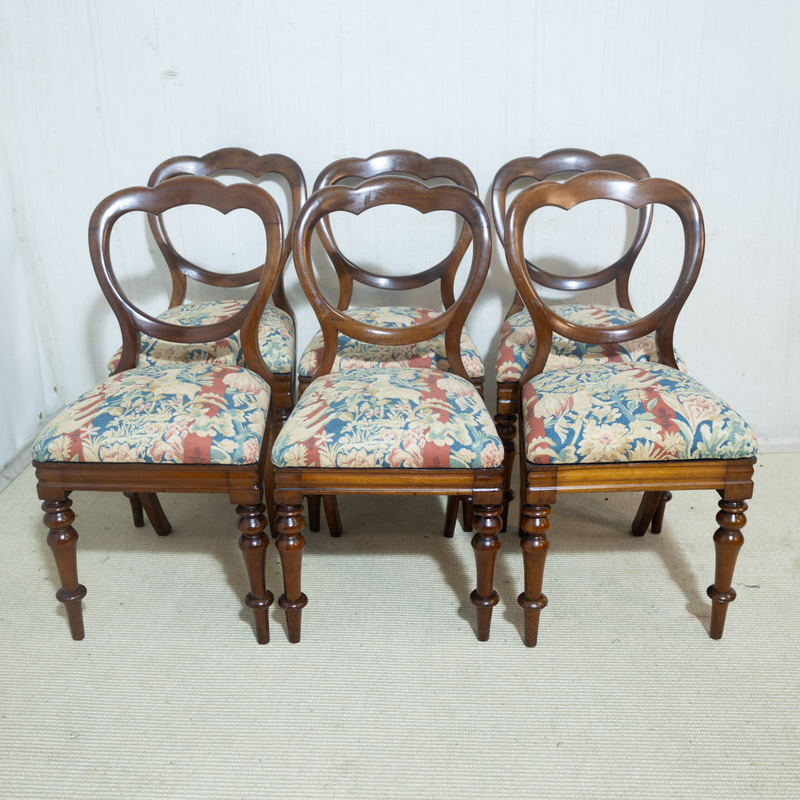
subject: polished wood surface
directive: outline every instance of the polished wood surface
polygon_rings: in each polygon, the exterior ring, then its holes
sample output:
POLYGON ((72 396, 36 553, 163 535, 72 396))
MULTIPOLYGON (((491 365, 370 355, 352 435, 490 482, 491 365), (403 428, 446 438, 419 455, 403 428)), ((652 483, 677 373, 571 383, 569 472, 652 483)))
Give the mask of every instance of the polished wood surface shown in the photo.
MULTIPOLYGON (((600 170, 619 172, 639 181, 650 177, 646 168, 637 160, 627 155, 615 154, 603 156, 583 149, 565 148, 549 152, 540 157, 525 157, 514 159, 499 169, 492 183, 491 196, 493 219, 500 243, 505 247, 505 225, 508 192, 516 182, 527 180, 540 182, 559 174, 600 170)), ((652 224, 653 206, 648 204, 639 210, 637 227, 630 245, 622 257, 610 266, 587 275, 565 277, 549 272, 526 259, 525 263, 532 280, 540 285, 564 291, 581 291, 614 282, 618 304, 623 308, 633 311, 629 296, 629 278, 637 257, 646 239, 652 224)), ((519 382, 498 384, 495 422, 506 453, 504 486, 505 490, 503 531, 506 527, 509 504, 514 498, 511 479, 515 457, 516 411, 519 401, 519 382)), ((658 513, 662 519, 666 500, 659 496, 643 500, 644 512, 637 516, 638 526, 646 529, 658 513)), ((523 303, 517 291, 505 319, 523 309, 523 303)))
MULTIPOLYGON (((533 321, 536 330, 537 350, 522 377, 520 387, 544 370, 554 332, 577 341, 604 344, 630 340, 655 332, 659 361, 677 370, 672 339, 677 317, 697 279, 702 262, 704 247, 703 218, 696 200, 686 189, 671 181, 656 179, 637 181, 617 173, 602 171, 580 174, 564 183, 544 182, 525 189, 514 201, 505 219, 505 237, 508 262, 518 292, 533 321), (633 323, 605 328, 585 326, 567 322, 544 303, 537 292, 523 252, 523 231, 531 215, 540 208, 553 206, 567 210, 590 199, 611 199, 637 209, 660 203, 676 211, 684 232, 684 252, 681 272, 669 297, 658 308, 633 323)), ((639 491, 647 492, 632 529, 635 534, 643 534, 643 521, 649 517, 660 531, 663 506, 670 491, 714 489, 722 499, 717 517, 715 582, 707 591, 712 600, 711 638, 721 638, 728 605, 736 596, 730 584, 737 555, 742 544, 746 502, 752 495, 754 458, 682 461, 537 465, 524 460, 522 471, 522 539, 525 588, 518 600, 525 614, 525 644, 536 645, 539 616, 548 601, 542 591, 550 511, 559 493, 586 492, 639 491)), ((520 451, 525 453, 524 429, 520 431, 520 451)))
MULTIPOLYGON (((485 280, 491 254, 491 238, 488 217, 479 199, 469 189, 446 185, 430 187, 415 179, 389 176, 371 178, 354 188, 339 185, 325 186, 314 193, 302 210, 295 229, 294 258, 301 284, 319 320, 324 339, 324 354, 314 377, 328 374, 332 368, 340 332, 362 341, 393 345, 424 341, 444 332, 446 352, 453 372, 468 379, 460 357, 460 332, 485 280), (402 328, 383 328, 354 320, 340 302, 332 303, 323 295, 313 270, 311 255, 312 235, 327 215, 337 210, 358 214, 368 209, 387 204, 405 205, 425 213, 446 209, 461 216, 469 228, 473 247, 469 274, 461 295, 434 320, 402 328)), ((476 531, 472 544, 476 559, 477 587, 470 597, 478 615, 477 634, 480 640, 488 639, 492 610, 498 599, 493 587, 494 564, 500 544, 497 535, 501 525, 502 469, 400 469, 274 468, 277 544, 284 568, 285 592, 280 604, 286 609, 291 641, 299 641, 301 612, 306 602, 299 580, 303 548, 301 508, 304 497, 358 494, 447 495, 473 497, 473 523, 476 531)), ((309 502, 311 521, 318 525, 319 505, 309 502)))
MULTIPOLYGON (((273 199, 259 188, 245 183, 227 187, 206 177, 176 177, 151 188, 137 187, 117 192, 99 204, 90 221, 89 244, 94 269, 102 290, 116 316, 122 332, 123 350, 117 373, 136 367, 142 333, 175 342, 207 342, 241 330, 242 346, 248 367, 274 388, 274 378, 264 362, 257 341, 258 324, 281 267, 283 232, 281 215, 273 199), (110 259, 111 231, 121 216, 136 210, 156 215, 183 204, 201 204, 225 213, 241 208, 255 213, 263 224, 267 243, 266 257, 253 295, 239 314, 209 326, 179 326, 153 318, 129 300, 116 278, 110 259)), ((239 539, 251 587, 244 603, 253 610, 257 640, 262 644, 269 640, 268 609, 274 598, 265 585, 266 523, 263 488, 272 471, 268 468, 272 425, 272 408, 270 404, 258 462, 239 466, 183 464, 52 462, 35 462, 38 497, 44 501, 44 521, 49 530, 48 542, 54 554, 61 584, 57 597, 66 606, 71 635, 78 640, 84 636, 81 602, 87 590, 78 583, 76 549, 78 535, 72 526, 75 517, 69 496, 74 490, 107 491, 135 494, 159 522, 159 534, 169 533, 169 526, 153 492, 214 492, 226 494, 237 507, 239 539)), ((134 509, 135 522, 141 522, 141 505, 134 509)))

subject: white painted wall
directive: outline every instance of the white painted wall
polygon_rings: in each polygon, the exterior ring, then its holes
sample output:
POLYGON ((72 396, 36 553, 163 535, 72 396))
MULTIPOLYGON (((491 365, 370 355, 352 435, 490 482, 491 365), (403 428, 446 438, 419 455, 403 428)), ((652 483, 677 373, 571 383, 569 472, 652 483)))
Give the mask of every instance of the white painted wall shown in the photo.
MULTIPOLYGON (((13 214, 20 255, 1 264, 4 285, 23 274, 60 402, 68 402, 105 375, 104 361, 120 340, 115 322, 94 281, 86 243, 87 220, 98 201, 118 188, 145 183, 154 165, 175 154, 199 155, 225 145, 288 154, 301 164, 309 182, 333 159, 395 147, 460 158, 473 169, 485 200, 494 173, 506 160, 568 146, 635 155, 655 176, 674 178, 694 192, 704 210, 708 237, 704 271, 679 323, 675 339, 693 374, 734 405, 756 428, 764 449, 800 449, 800 415, 793 413, 800 390, 800 290, 797 276, 800 187, 800 48, 800 6, 791 0, 707 2, 484 2, 419 0, 274 2, 201 0, 51 1, 0 2, 0 126, 13 214)), ((572 269, 615 257, 630 221, 623 212, 601 208, 565 225, 565 218, 551 215, 538 229, 532 248, 572 269)), ((392 219, 376 211, 350 232, 363 253, 377 261, 431 260, 442 251, 456 226, 404 215, 392 219)), ((126 220, 115 248, 132 295, 154 312, 167 306, 166 280, 140 220, 126 220)), ((658 215, 649 253, 635 271, 634 306, 644 312, 661 302, 677 272, 676 227, 667 214, 658 215)), ((246 223, 214 224, 187 213, 177 229, 189 252, 235 265, 257 252, 246 223)), ((499 253, 468 327, 490 365, 512 286, 499 253)), ((44 405, 40 379, 13 367, 3 372, 3 396, 24 392, 35 412, 24 420, 24 433, 31 436, 44 405)), ((313 317, 295 284, 301 348, 312 334, 313 317)))

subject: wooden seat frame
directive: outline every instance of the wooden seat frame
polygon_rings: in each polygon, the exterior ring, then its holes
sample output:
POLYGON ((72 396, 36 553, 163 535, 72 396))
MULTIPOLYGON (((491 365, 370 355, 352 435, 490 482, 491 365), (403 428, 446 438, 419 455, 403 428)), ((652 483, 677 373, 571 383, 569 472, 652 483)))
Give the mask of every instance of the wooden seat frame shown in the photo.
MULTIPOLYGON (((445 347, 452 372, 468 380, 460 355, 460 339, 463 326, 488 272, 491 250, 489 219, 479 199, 466 188, 447 185, 430 187, 410 177, 375 177, 354 188, 330 185, 315 192, 302 210, 295 229, 295 262, 300 281, 320 322, 324 340, 324 354, 314 378, 329 374, 335 359, 339 332, 357 340, 383 345, 413 344, 445 333, 445 347), (360 215, 366 209, 387 204, 407 205, 424 213, 444 209, 461 215, 469 227, 474 247, 470 273, 461 296, 433 320, 403 328, 382 328, 354 320, 343 309, 334 307, 323 297, 313 273, 310 252, 312 232, 328 214, 338 210, 360 215)), ((303 496, 351 494, 450 495, 472 496, 474 500, 474 548, 478 577, 471 599, 478 609, 477 637, 484 641, 489 635, 492 608, 499 600, 493 589, 494 564, 500 545, 497 535, 502 507, 502 469, 368 469, 275 467, 275 502, 277 546, 281 558, 285 590, 278 603, 286 610, 290 641, 300 641, 301 610, 308 602, 300 587, 301 558, 304 545, 302 508, 303 496)))
MULTIPOLYGON (((504 229, 507 205, 507 194, 513 184, 521 180, 530 179, 540 182, 561 173, 601 170, 618 172, 639 181, 650 177, 646 168, 636 159, 623 154, 599 155, 588 150, 566 148, 551 151, 540 157, 524 157, 515 159, 502 166, 493 180, 491 192, 492 214, 496 232, 501 244, 505 247, 504 229)), ((536 265, 526 258, 525 263, 532 281, 548 288, 563 291, 584 291, 614 282, 617 302, 620 307, 633 311, 628 289, 631 271, 649 233, 652 224, 653 206, 645 206, 639 210, 638 222, 630 246, 618 260, 604 269, 585 275, 568 277, 552 273, 536 265)), ((520 382, 497 382, 497 412, 494 419, 506 453, 505 462, 503 532, 506 528, 509 505, 514 498, 512 487, 512 474, 514 465, 517 412, 520 388, 520 382)), ((637 535, 644 534, 652 522, 652 533, 661 533, 665 505, 671 498, 671 493, 659 494, 645 493, 633 525, 637 535)), ((517 290, 505 320, 524 309, 524 305, 517 290)))
MULTIPOLYGON (((135 368, 140 354, 142 332, 159 339, 183 343, 198 343, 220 339, 240 330, 247 367, 274 387, 274 377, 264 362, 258 346, 258 324, 280 270, 283 239, 281 215, 273 198, 256 186, 240 183, 227 187, 211 179, 199 177, 177 177, 151 188, 139 187, 119 191, 102 201, 92 215, 89 230, 89 247, 96 276, 122 330, 123 353, 115 374, 135 368), (267 244, 266 256, 255 293, 241 310, 226 320, 204 326, 179 326, 151 317, 129 301, 112 270, 109 248, 112 228, 120 217, 134 210, 156 215, 174 207, 191 203, 211 207, 225 214, 239 207, 253 211, 264 225, 267 244)), ((265 582, 265 561, 269 539, 264 533, 266 523, 263 488, 265 481, 271 486, 270 450, 273 412, 271 401, 258 462, 245 465, 57 462, 35 462, 38 496, 43 501, 44 521, 49 530, 47 542, 53 552, 61 583, 56 598, 65 605, 73 640, 85 637, 81 603, 87 589, 78 582, 76 551, 78 535, 72 526, 75 516, 69 496, 73 490, 134 492, 144 495, 157 492, 225 493, 237 507, 239 538, 251 589, 244 602, 254 613, 257 642, 269 642, 268 609, 274 599, 265 582)))
MULTIPOLYGON (((316 228, 321 242, 335 269, 339 282, 338 310, 347 310, 351 303, 354 282, 385 290, 401 291, 419 288, 440 280, 441 301, 446 310, 454 304, 454 281, 461 261, 471 242, 469 226, 464 223, 452 251, 436 265, 416 273, 399 276, 380 275, 362 268, 343 255, 335 239, 329 218, 325 216, 316 228)), ((447 179, 479 196, 478 185, 472 172, 466 165, 456 159, 445 157, 428 158, 416 152, 404 150, 385 150, 364 158, 346 158, 335 161, 321 171, 314 184, 314 191, 352 179, 366 180, 383 175, 406 175, 422 180, 447 179)), ((335 497, 324 497, 326 517, 332 536, 340 536, 342 528, 335 497)), ((458 498, 454 497, 448 503, 444 536, 453 537, 458 510, 458 498)), ((320 498, 309 497, 309 526, 312 531, 319 531, 320 509, 320 498)), ((466 497, 464 503, 463 528, 471 531, 471 505, 466 497)), ((299 375, 298 385, 300 396, 313 379, 299 375)), ((482 396, 485 378, 469 378, 482 396)))
MULTIPOLYGON (((533 377, 543 372, 555 333, 580 342, 603 344, 632 340, 655 332, 659 362, 677 370, 673 344, 674 327, 679 313, 697 279, 703 257, 704 235, 702 215, 695 199, 686 189, 669 180, 649 179, 639 182, 618 173, 601 171, 581 174, 562 184, 546 181, 523 190, 511 205, 504 227, 508 264, 520 296, 536 327, 536 351, 521 378, 519 391, 533 377), (657 203, 671 208, 681 220, 685 242, 682 270, 668 299, 652 312, 630 324, 602 328, 579 325, 566 321, 547 306, 538 295, 524 258, 523 233, 532 212, 547 205, 569 210, 580 203, 594 199, 615 200, 638 210, 657 203)), ((728 604, 737 596, 731 585, 736 559, 744 539, 741 530, 745 524, 746 500, 752 497, 755 458, 650 462, 555 464, 539 465, 523 460, 521 541, 526 586, 518 601, 525 611, 525 645, 536 645, 540 612, 548 603, 542 591, 543 571, 548 548, 549 513, 559 493, 633 491, 661 493, 667 490, 715 489, 720 495, 718 529, 714 535, 716 554, 715 582, 706 590, 712 601, 710 636, 716 639, 722 636, 728 604)), ((520 425, 520 453, 525 453, 525 425, 520 425)), ((515 411, 522 416, 521 400, 515 411)))

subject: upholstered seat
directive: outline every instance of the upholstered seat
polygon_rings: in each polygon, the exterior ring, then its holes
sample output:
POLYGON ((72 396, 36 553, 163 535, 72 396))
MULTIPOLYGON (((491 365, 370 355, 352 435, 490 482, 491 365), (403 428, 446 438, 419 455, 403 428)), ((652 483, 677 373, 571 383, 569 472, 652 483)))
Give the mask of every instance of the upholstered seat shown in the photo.
POLYGON ((366 368, 328 374, 315 380, 306 391, 273 446, 273 464, 277 467, 401 468, 420 469, 487 469, 500 467, 503 457, 503 449, 482 399, 470 382, 458 376, 434 369, 366 368))
POLYGON ((262 378, 244 368, 211 364, 136 368, 110 377, 71 403, 42 430, 33 447, 33 460, 40 462, 142 463, 181 464, 254 464, 258 462, 269 408, 270 387, 262 378))
POLYGON ((522 391, 526 460, 535 464, 562 464, 717 459, 745 459, 755 457, 758 443, 751 428, 730 406, 693 378, 671 367, 656 363, 624 363, 616 362, 541 373, 524 386, 522 391))
MULTIPOLYGON (((144 334, 142 336, 138 367, 199 362, 208 362, 238 366, 246 366, 240 342, 240 331, 230 336, 214 342, 195 344, 184 344, 155 339, 144 334)), ((267 305, 264 310, 259 324, 258 337, 259 348, 268 367, 275 375, 291 373, 294 353, 294 324, 289 314, 275 306, 267 305)), ((190 326, 209 325, 228 318, 244 308, 244 302, 236 300, 218 300, 176 306, 158 315, 157 319, 175 324, 190 326)), ((122 351, 121 346, 108 362, 109 373, 113 372, 118 365, 122 351)))
MULTIPOLYGON (((612 362, 658 362, 654 333, 632 341, 609 344, 592 344, 570 340, 558 334, 554 334, 550 352, 544 371, 561 370, 586 364, 598 364, 612 362)), ((526 308, 506 318, 502 326, 496 364, 497 383, 518 382, 525 368, 533 356, 536 342, 535 327, 526 308)), ((626 324, 640 319, 634 312, 620 307, 588 304, 571 304, 553 308, 562 318, 574 323, 589 326, 607 327, 626 324)), ((687 367, 676 350, 675 357, 680 369, 685 372, 687 367)))
MULTIPOLYGON (((444 334, 432 340, 399 346, 376 345, 358 341, 339 333, 337 352, 332 372, 370 367, 396 367, 431 368, 446 371, 450 369, 445 350, 444 334)), ((431 320, 441 313, 428 308, 395 306, 385 307, 353 308, 347 312, 353 319, 386 328, 401 328, 431 320)), ((461 336, 461 350, 463 364, 470 378, 484 378, 484 366, 478 349, 465 330, 461 336)), ((320 330, 312 339, 304 352, 299 364, 298 373, 301 377, 310 378, 320 363, 324 349, 323 336, 320 330)))

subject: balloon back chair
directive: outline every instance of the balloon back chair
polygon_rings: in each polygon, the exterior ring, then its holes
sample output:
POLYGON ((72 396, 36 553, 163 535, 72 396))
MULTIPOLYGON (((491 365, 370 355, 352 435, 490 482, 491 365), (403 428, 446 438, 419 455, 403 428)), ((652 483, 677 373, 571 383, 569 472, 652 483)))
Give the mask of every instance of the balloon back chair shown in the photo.
MULTIPOLYGON (((274 376, 273 421, 276 434, 292 409, 296 350, 295 317, 284 290, 284 271, 291 252, 291 229, 306 197, 306 183, 301 168, 293 159, 281 154, 258 155, 242 148, 226 148, 211 152, 201 157, 179 156, 163 162, 151 174, 148 185, 152 187, 176 176, 212 176, 223 172, 242 175, 254 179, 276 174, 288 183, 291 216, 281 254, 278 275, 272 291, 272 303, 265 306, 258 330, 258 340, 264 360, 274 376)), ((168 266, 172 282, 172 293, 168 309, 157 318, 179 325, 208 325, 232 316, 243 308, 245 302, 232 298, 186 303, 187 277, 202 284, 223 288, 240 288, 258 283, 263 267, 257 266, 234 274, 217 272, 191 262, 172 244, 162 215, 148 215, 148 221, 153 237, 168 266)), ((158 340, 143 334, 139 364, 143 366, 206 362, 245 366, 245 360, 238 330, 229 336, 216 341, 179 344, 158 340)), ((143 526, 142 505, 157 533, 164 536, 170 532, 170 526, 155 494, 143 495, 128 493, 136 526, 143 526)), ((110 359, 108 366, 111 373, 117 368, 121 354, 121 347, 110 359)))
MULTIPOLYGON (((342 253, 333 233, 328 217, 321 220, 317 229, 320 240, 336 271, 339 283, 338 310, 349 310, 355 283, 384 290, 401 291, 416 289, 439 282, 442 308, 449 309, 454 303, 454 281, 461 261, 471 241, 469 226, 464 223, 450 253, 437 264, 419 271, 398 276, 381 275, 357 265, 342 253)), ((350 179, 366 180, 382 175, 407 175, 421 180, 446 179, 478 196, 477 182, 468 167, 456 159, 443 157, 429 159, 415 152, 402 150, 389 150, 374 154, 366 159, 354 158, 341 159, 324 168, 315 182, 314 191, 350 179)), ((357 341, 341 333, 331 371, 378 366, 450 368, 442 335, 433 340, 397 346, 357 341)), ((352 318, 371 324, 389 327, 402 327, 432 319, 440 312, 430 308, 397 305, 386 307, 364 307, 351 309, 352 318)), ((315 370, 321 362, 324 346, 321 330, 311 340, 301 357, 298 370, 300 395, 311 382, 315 370)), ((479 351, 464 328, 461 341, 461 357, 470 380, 482 396, 484 380, 484 366, 479 351)), ((326 516, 332 535, 341 535, 341 524, 334 496, 326 496, 325 501, 326 516)), ((449 500, 445 535, 452 537, 458 508, 458 499, 449 500)), ((309 497, 310 529, 319 530, 319 498, 309 497)), ((470 531, 470 505, 466 500, 464 511, 464 528, 470 531)))
MULTIPOLYGON (((525 264, 532 281, 547 288, 564 291, 585 291, 614 282, 617 306, 577 303, 558 306, 559 315, 578 324, 606 326, 626 324, 638 320, 629 298, 629 280, 632 269, 651 229, 653 208, 649 205, 639 209, 637 225, 630 244, 622 256, 608 267, 585 275, 565 276, 553 273, 525 259, 525 264)), ((515 497, 511 487, 515 453, 516 426, 521 376, 532 357, 536 346, 535 327, 517 291, 502 326, 496 362, 497 406, 495 421, 506 451, 505 470, 504 531, 510 502, 515 497)), ((588 150, 567 148, 552 151, 541 157, 525 157, 514 159, 500 168, 492 184, 491 196, 494 224, 501 244, 507 245, 504 235, 508 192, 516 182, 527 179, 541 181, 561 173, 606 170, 618 172, 637 180, 650 178, 647 169, 635 158, 619 154, 601 156, 588 150)), ((603 363, 611 361, 658 361, 654 335, 635 343, 616 342, 602 346, 572 341, 556 334, 545 366, 547 370, 588 363, 603 363)), ((644 534, 652 521, 653 534, 661 531, 665 505, 672 496, 668 493, 646 493, 633 525, 636 534, 644 534)), ((680 369, 686 369, 683 361, 676 355, 680 369)))
POLYGON ((736 557, 743 542, 746 502, 753 494, 752 478, 757 444, 751 428, 729 405, 678 368, 672 341, 676 319, 697 279, 703 257, 704 237, 702 214, 694 197, 684 188, 669 180, 649 179, 639 182, 618 173, 601 171, 581 174, 561 184, 547 181, 523 190, 510 207, 504 231, 508 264, 520 296, 535 326, 536 350, 520 377, 520 450, 523 455, 521 541, 526 586, 518 601, 525 611, 525 644, 535 646, 540 612, 548 603, 541 586, 548 547, 549 513, 560 493, 716 489, 721 497, 717 517, 715 582, 707 591, 712 601, 711 638, 721 638, 728 605, 737 595, 731 586, 736 557), (670 296, 657 309, 639 319, 604 327, 573 322, 555 313, 539 297, 523 254, 523 232, 532 213, 546 205, 568 210, 584 202, 597 199, 614 200, 638 210, 657 203, 672 209, 681 221, 684 238, 684 254, 681 272, 670 296), (607 347, 654 334, 658 361, 612 361, 545 370, 556 334, 576 342, 607 347))
POLYGON ((95 274, 121 328, 123 348, 113 375, 74 401, 42 430, 34 445, 33 454, 45 525, 49 528, 48 543, 54 554, 61 584, 57 597, 65 605, 73 639, 84 638, 81 602, 87 591, 77 580, 75 516, 69 496, 73 490, 136 492, 209 492, 226 494, 237 507, 239 539, 251 587, 244 603, 254 611, 257 640, 261 643, 269 641, 268 609, 274 597, 265 584, 266 538, 263 493, 265 479, 271 492, 269 452, 272 428, 273 375, 262 357, 258 342, 260 320, 281 268, 283 237, 281 215, 275 202, 266 192, 250 184, 225 185, 203 177, 177 177, 151 188, 137 187, 117 192, 100 203, 90 219, 89 244, 95 274), (175 206, 201 204, 226 214, 240 207, 256 214, 266 233, 266 255, 253 296, 237 312, 206 324, 179 324, 150 316, 129 300, 113 272, 110 257, 110 239, 113 227, 123 215, 137 210, 156 216, 175 206), (143 336, 187 346, 233 336, 239 330, 244 365, 197 362, 140 365, 143 336))
POLYGON ((287 614, 290 641, 299 641, 301 612, 308 599, 300 590, 300 565, 304 546, 302 508, 303 496, 350 494, 416 494, 474 497, 474 548, 479 579, 470 600, 478 607, 478 639, 488 639, 492 607, 498 602, 492 585, 502 502, 502 445, 483 402, 461 358, 462 328, 487 275, 491 251, 490 225, 481 201, 468 189, 447 185, 431 187, 409 177, 376 177, 355 188, 331 185, 315 192, 301 212, 295 231, 295 262, 300 281, 320 322, 324 349, 311 381, 276 441, 273 452, 277 546, 282 562, 285 592, 278 602, 287 614), (322 294, 313 271, 310 253, 312 233, 334 210, 356 214, 386 204, 404 205, 425 213, 444 209, 460 215, 468 226, 473 245, 470 271, 461 295, 434 318, 410 319, 403 328, 362 319, 345 308, 333 306, 322 294), (449 373, 435 363, 429 366, 377 366, 335 371, 342 337, 391 350, 443 337, 449 373))

